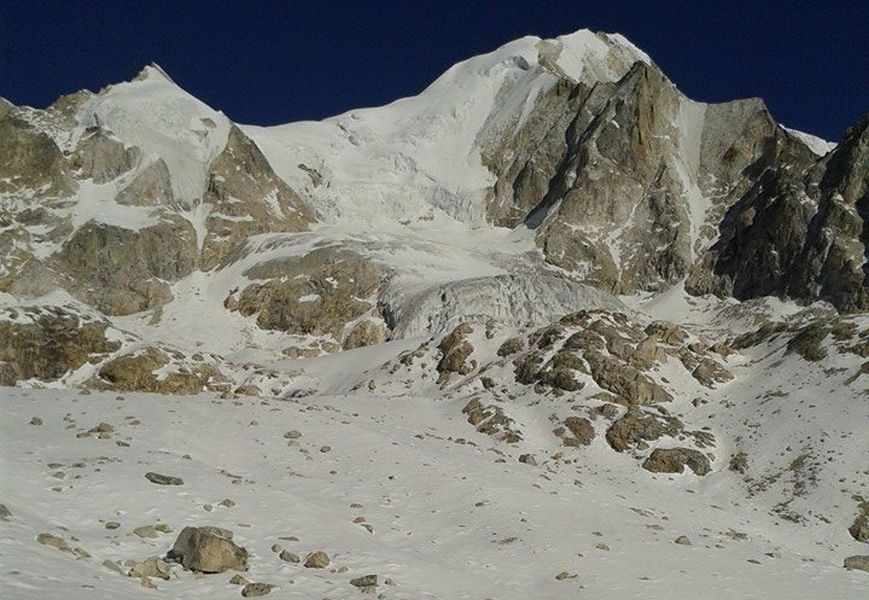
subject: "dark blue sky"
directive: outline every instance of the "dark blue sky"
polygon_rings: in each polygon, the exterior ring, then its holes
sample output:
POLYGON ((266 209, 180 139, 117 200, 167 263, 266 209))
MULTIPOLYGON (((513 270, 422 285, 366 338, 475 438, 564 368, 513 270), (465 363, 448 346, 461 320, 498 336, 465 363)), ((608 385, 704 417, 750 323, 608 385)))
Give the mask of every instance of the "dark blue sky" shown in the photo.
POLYGON ((835 140, 869 105, 869 1, 775 2, 621 2, 610 0, 559 2, 381 1, 234 2, 160 1, 0 1, 0 94, 16 103, 44 107, 60 94, 129 79, 146 63, 157 62, 185 89, 242 123, 270 124, 329 116, 353 108, 376 105, 417 93, 450 65, 527 34, 551 37, 583 28, 623 33, 651 56, 683 91, 696 100, 717 101, 749 96, 764 97, 779 122, 835 140))

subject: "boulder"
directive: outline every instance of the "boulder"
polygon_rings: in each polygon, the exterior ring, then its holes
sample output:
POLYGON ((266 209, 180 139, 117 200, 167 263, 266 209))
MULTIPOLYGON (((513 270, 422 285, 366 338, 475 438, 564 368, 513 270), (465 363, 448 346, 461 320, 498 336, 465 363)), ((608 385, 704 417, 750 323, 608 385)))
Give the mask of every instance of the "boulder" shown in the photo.
POLYGON ((64 538, 47 533, 41 533, 36 537, 38 543, 45 545, 64 551, 69 552, 73 551, 64 538))
POLYGON ((378 576, 375 574, 370 574, 355 578, 350 580, 350 584, 358 588, 372 588, 378 586, 378 576))
POLYGON ((276 586, 272 584, 260 583, 256 582, 252 582, 244 585, 240 594, 244 597, 257 597, 267 595, 276 586))
POLYGON ((849 532, 856 541, 869 543, 869 501, 862 501, 859 506, 859 510, 860 512, 849 529, 849 532))
POLYGON ((182 478, 153 472, 149 472, 145 474, 145 478, 158 485, 183 485, 184 483, 182 478))
POLYGON ((328 567, 331 561, 328 555, 322 551, 316 551, 307 555, 305 559, 304 566, 307 568, 311 568, 320 569, 328 567))
POLYGON ((869 555, 854 555, 844 559, 844 563, 843 564, 844 568, 851 570, 860 570, 869 572, 869 555))
POLYGON ((230 569, 246 571, 248 567, 248 554, 245 548, 237 546, 231 539, 231 533, 225 530, 209 527, 185 527, 180 533, 168 555, 170 559, 178 561, 187 569, 204 573, 219 573, 230 569))

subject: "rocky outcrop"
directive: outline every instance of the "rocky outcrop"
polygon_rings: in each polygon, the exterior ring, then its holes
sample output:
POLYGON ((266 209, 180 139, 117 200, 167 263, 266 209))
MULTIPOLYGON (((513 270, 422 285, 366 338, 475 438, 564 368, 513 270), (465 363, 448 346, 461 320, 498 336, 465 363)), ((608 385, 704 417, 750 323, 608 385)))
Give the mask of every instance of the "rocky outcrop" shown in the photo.
MULTIPOLYGON (((528 351, 512 359, 516 382, 527 385, 535 384, 539 389, 550 388, 559 392, 576 392, 583 389, 589 381, 613 395, 613 401, 628 406, 653 405, 671 401, 674 395, 663 383, 652 376, 655 367, 673 358, 679 359, 686 370, 701 384, 710 387, 731 380, 733 375, 720 363, 721 355, 698 341, 691 341, 685 331, 671 323, 654 322, 643 329, 623 313, 599 310, 572 312, 551 324, 532 332, 528 337, 528 351)), ((503 343, 498 355, 516 354, 512 349, 521 347, 521 343, 513 338, 503 343)))
POLYGON ((72 157, 72 165, 77 171, 76 175, 80 178, 92 179, 94 183, 102 184, 115 179, 133 169, 140 157, 141 151, 137 148, 129 148, 112 136, 110 132, 97 128, 96 130, 88 133, 78 143, 72 157))
POLYGON ((463 323, 456 327, 442 339, 438 346, 442 356, 435 369, 443 376, 448 377, 449 373, 457 373, 463 375, 467 375, 476 368, 476 361, 466 362, 474 350, 471 343, 465 338, 474 331, 470 325, 463 323))
POLYGON ((639 448, 643 443, 656 440, 664 436, 675 437, 683 428, 682 423, 675 417, 644 412, 637 407, 630 407, 627 412, 610 426, 606 433, 606 440, 611 447, 618 452, 623 452, 633 448, 639 448))
POLYGON ((385 325, 367 319, 359 322, 352 326, 352 327, 343 340, 342 347, 344 350, 348 350, 381 343, 386 339, 388 333, 385 325))
POLYGON ((590 366, 592 375, 596 383, 605 389, 615 394, 622 403, 629 405, 655 404, 672 401, 672 395, 657 383, 632 366, 597 352, 591 351, 584 355, 590 366))
POLYGON ((90 362, 94 361, 120 349, 121 343, 107 338, 106 333, 109 323, 103 320, 85 316, 74 311, 51 307, 5 308, 0 319, 0 385, 13 385, 17 382, 33 378, 42 381, 54 381, 90 362))
POLYGON ((50 264, 61 276, 64 286, 81 300, 110 315, 126 315, 159 307, 172 299, 169 283, 175 281, 193 272, 197 262, 197 234, 187 220, 176 218, 161 221, 139 229, 131 229, 94 222, 87 223, 65 242, 59 253, 50 259, 50 264))
POLYGON ((120 391, 137 391, 167 394, 193 394, 205 391, 227 391, 232 385, 219 369, 219 357, 198 354, 188 356, 178 351, 148 346, 137 351, 111 359, 102 365, 94 379, 90 382, 91 386, 100 389, 110 389, 120 391))
POLYGON ((13 108, 8 111, 4 117, 0 118, 0 144, 3 148, 0 158, 0 194, 11 197, 33 191, 41 198, 56 198, 68 196, 76 191, 77 185, 70 173, 71 166, 53 140, 45 133, 40 131, 27 121, 17 116, 17 111, 13 108))
POLYGON ((483 405, 479 398, 472 398, 465 406, 461 412, 467 416, 467 422, 473 426, 480 432, 502 440, 508 443, 514 443, 522 439, 521 433, 515 426, 514 420, 509 417, 500 406, 493 404, 483 405))
POLYGON ((230 130, 226 146, 221 154, 212 162, 207 178, 207 188, 202 201, 210 207, 206 223, 207 232, 202 249, 202 268, 206 270, 218 266, 231 254, 242 246, 249 236, 269 232, 290 232, 305 230, 313 220, 310 209, 286 183, 277 177, 268 162, 254 142, 247 137, 239 128, 233 125, 230 130))
POLYGON ((642 465, 644 469, 654 473, 682 473, 687 465, 696 475, 704 476, 711 471, 710 459, 700 451, 687 448, 676 448, 666 449, 656 448, 649 456, 642 465))
POLYGON ((244 275, 257 282, 248 286, 237 295, 227 299, 224 306, 245 316, 257 315, 257 325, 262 328, 296 334, 331 335, 337 339, 342 339, 345 326, 372 311, 374 303, 368 299, 377 291, 383 274, 377 265, 350 251, 328 247, 315 250, 303 256, 273 260, 249 269, 244 275))

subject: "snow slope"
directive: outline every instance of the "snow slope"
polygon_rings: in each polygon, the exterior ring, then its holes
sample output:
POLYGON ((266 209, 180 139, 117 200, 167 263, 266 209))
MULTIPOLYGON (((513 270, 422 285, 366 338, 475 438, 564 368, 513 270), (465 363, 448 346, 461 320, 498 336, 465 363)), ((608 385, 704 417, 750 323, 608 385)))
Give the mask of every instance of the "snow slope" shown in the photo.
MULTIPOLYGON (((150 591, 101 563, 139 559, 168 550, 182 526, 207 524, 228 528, 252 554, 249 579, 278 585, 270 598, 344 597, 355 593, 348 580, 369 573, 379 574, 383 598, 495 598, 638 597, 657 599, 865 598, 866 574, 841 569, 841 555, 860 550, 818 522, 803 526, 775 522, 738 494, 733 475, 721 472, 700 480, 692 475, 652 476, 604 448, 568 452, 563 459, 549 458, 538 468, 516 462, 516 452, 467 427, 454 402, 417 396, 389 397, 364 393, 280 401, 236 402, 205 396, 185 397, 9 390, 2 397, 3 501, 13 515, 2 526, 0 586, 5 597, 50 599, 76 597, 149 598, 238 598, 238 588, 227 583, 232 573, 196 577, 175 567, 171 578, 150 591), (281 561, 269 548, 276 543, 300 555, 320 549, 330 554, 333 569, 320 571, 281 561), (36 535, 45 532, 62 536, 91 555, 84 559, 35 542, 36 535), (117 430, 110 439, 76 438, 76 432, 105 421, 117 430), (147 470, 183 477, 183 486, 158 487, 142 477, 147 470), (140 539, 131 530, 161 521, 174 530, 153 539, 140 539), (284 432, 302 431, 298 446, 288 445, 284 432), (689 536, 691 546, 673 544, 681 534, 689 536), (358 516, 373 527, 373 534, 354 521, 358 516), (120 529, 105 530, 106 521, 120 521, 120 529), (230 508, 217 504, 226 497, 236 503, 230 508), (37 414, 45 425, 26 425, 37 414), (564 570, 571 578, 555 579, 564 570)), ((802 434, 786 406, 792 399, 765 407, 769 411, 784 410, 775 438, 758 439, 771 461, 784 442, 802 434)), ((824 417, 831 438, 848 419, 866 419, 865 407, 824 417)), ((865 456, 865 441, 841 460, 865 456)))

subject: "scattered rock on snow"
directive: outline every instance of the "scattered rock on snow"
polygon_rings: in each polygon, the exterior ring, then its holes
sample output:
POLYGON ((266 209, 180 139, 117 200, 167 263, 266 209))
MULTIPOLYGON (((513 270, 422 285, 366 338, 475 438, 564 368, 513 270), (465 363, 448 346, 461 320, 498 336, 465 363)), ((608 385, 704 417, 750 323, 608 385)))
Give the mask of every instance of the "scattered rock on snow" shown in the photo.
POLYGON ((691 543, 688 537, 684 535, 677 537, 674 541, 675 544, 691 546, 691 543))
POLYGON ((245 584, 241 592, 242 597, 254 597, 263 596, 269 593, 276 586, 272 584, 260 583, 253 582, 245 584))
POLYGON ((173 476, 165 475, 153 472, 147 472, 144 477, 153 483, 160 485, 183 485, 183 478, 173 476))
POLYGON ((128 574, 131 577, 159 577, 165 580, 170 578, 171 565, 157 556, 151 556, 143 561, 133 563, 130 567, 128 574))
POLYGON ((851 570, 861 570, 869 572, 869 555, 856 555, 845 558, 843 564, 844 568, 851 570))
POLYGON ((527 464, 531 466, 537 466, 537 462, 536 457, 532 454, 527 453, 520 455, 518 461, 521 463, 527 464))
POLYGON ((282 550, 279 554, 279 558, 285 562, 298 563, 300 562, 300 558, 297 554, 290 552, 287 550, 282 550))
POLYGON ((350 580, 350 584, 358 588, 372 588, 377 586, 378 582, 378 576, 375 574, 370 574, 355 578, 350 580))
POLYGON ((40 533, 36 539, 40 544, 47 545, 66 552, 73 552, 64 538, 47 533, 40 533))
POLYGON ((157 529, 152 525, 145 526, 141 526, 134 529, 133 532, 137 537, 151 539, 159 537, 159 533, 157 529))
POLYGON ((318 569, 325 568, 330 564, 330 560, 327 554, 322 551, 316 551, 307 555, 305 561, 304 566, 308 568, 316 568, 318 569))

